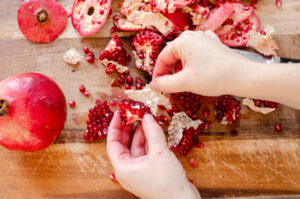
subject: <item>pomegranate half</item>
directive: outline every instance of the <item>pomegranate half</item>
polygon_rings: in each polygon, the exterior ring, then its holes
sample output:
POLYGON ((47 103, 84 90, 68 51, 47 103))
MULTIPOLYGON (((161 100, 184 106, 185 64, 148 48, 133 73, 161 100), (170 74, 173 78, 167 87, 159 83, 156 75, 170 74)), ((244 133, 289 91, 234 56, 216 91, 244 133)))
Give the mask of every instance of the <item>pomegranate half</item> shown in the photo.
POLYGON ((67 112, 65 96, 61 90, 55 82, 49 78, 43 75, 34 73, 25 73, 15 76, 13 76, 0 82, 0 145, 1 145, 10 150, 30 152, 36 151, 44 149, 54 142, 63 129, 66 119, 67 112))

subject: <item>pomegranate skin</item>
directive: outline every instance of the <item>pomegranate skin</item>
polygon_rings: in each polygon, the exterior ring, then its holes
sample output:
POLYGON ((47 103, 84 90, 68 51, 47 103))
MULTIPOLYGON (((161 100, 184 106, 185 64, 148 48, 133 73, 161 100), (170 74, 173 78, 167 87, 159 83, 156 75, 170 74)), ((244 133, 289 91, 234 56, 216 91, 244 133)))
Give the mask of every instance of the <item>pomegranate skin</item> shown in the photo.
POLYGON ((26 73, 14 76, 0 82, 0 100, 5 100, 8 104, 8 110, 6 114, 0 118, 0 144, 9 150, 29 152, 38 151, 44 149, 54 142, 63 129, 66 120, 67 112, 67 106, 65 97, 62 91, 54 81, 44 75, 33 73, 26 73))

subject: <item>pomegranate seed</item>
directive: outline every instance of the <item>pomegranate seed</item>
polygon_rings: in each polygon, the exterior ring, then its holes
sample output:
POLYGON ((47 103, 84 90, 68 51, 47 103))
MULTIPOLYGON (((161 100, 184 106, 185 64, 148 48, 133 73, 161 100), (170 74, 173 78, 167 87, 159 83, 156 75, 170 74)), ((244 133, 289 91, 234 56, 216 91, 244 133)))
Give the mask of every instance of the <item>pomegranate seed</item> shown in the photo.
POLYGON ((168 119, 167 116, 163 115, 160 115, 159 117, 159 121, 160 121, 165 124, 168 123, 168 119))
POLYGON ((89 63, 93 63, 94 61, 94 53, 93 52, 89 52, 87 55, 86 59, 89 63))
POLYGON ((82 93, 83 93, 87 90, 86 89, 84 85, 80 85, 79 87, 79 91, 82 93))
POLYGON ((112 106, 116 106, 118 104, 118 100, 115 98, 114 98, 110 100, 110 105, 112 106))
POLYGON ((199 148, 203 148, 204 146, 205 145, 201 142, 198 142, 196 146, 199 148))
POLYGON ((237 136, 238 134, 239 133, 235 130, 231 130, 231 132, 230 132, 232 136, 237 136))
POLYGON ((120 84, 124 84, 125 81, 124 78, 118 77, 117 82, 120 84))
POLYGON ((280 124, 276 124, 275 126, 275 130, 278 132, 281 132, 282 130, 282 126, 280 124))
POLYGON ((131 86, 129 84, 125 84, 125 88, 126 90, 130 90, 131 88, 131 86))
POLYGON ((74 107, 76 104, 77 103, 73 100, 70 100, 68 103, 70 107, 74 107))
POLYGON ((197 168, 198 166, 198 165, 197 161, 192 158, 190 161, 190 164, 192 168, 197 168))
POLYGON ((90 52, 88 47, 86 45, 83 49, 84 53, 87 54, 90 52))
POLYGON ((110 173, 112 174, 109 174, 109 179, 114 182, 117 182, 117 180, 114 173, 110 173))
POLYGON ((115 33, 117 30, 117 28, 116 27, 112 27, 110 31, 111 34, 115 33))
POLYGON ((189 182, 193 184, 195 182, 191 179, 188 179, 189 182))
POLYGON ((206 121, 204 125, 204 129, 207 130, 210 128, 210 122, 208 121, 206 121))
POLYGON ((132 85, 133 81, 133 78, 131 76, 127 76, 126 79, 127 83, 130 85, 132 85))
POLYGON ((87 130, 84 134, 84 137, 85 141, 89 141, 90 139, 88 131, 87 130))
POLYGON ((141 90, 142 88, 142 84, 141 84, 137 82, 136 83, 136 88, 137 90, 141 90))
POLYGON ((225 126, 228 122, 230 124, 239 117, 239 113, 241 108, 240 103, 241 102, 237 100, 233 97, 229 95, 222 95, 224 96, 220 96, 214 103, 215 108, 216 112, 216 116, 220 123, 225 124, 225 126))
POLYGON ((139 84, 143 85, 143 81, 139 78, 136 78, 136 83, 140 83, 139 84))
POLYGON ((204 117, 208 117, 209 116, 209 112, 211 112, 207 109, 203 109, 203 115, 204 117))
POLYGON ((87 98, 88 97, 90 96, 90 92, 89 91, 85 91, 84 94, 87 98))

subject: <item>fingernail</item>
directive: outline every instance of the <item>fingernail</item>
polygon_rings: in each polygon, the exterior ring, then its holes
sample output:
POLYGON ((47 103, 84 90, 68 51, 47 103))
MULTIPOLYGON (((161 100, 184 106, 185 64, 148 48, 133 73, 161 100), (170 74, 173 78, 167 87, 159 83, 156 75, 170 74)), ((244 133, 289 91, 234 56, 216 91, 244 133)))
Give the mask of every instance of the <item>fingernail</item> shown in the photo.
POLYGON ((154 122, 153 121, 153 116, 149 114, 145 114, 147 115, 144 115, 143 122, 148 123, 154 122))

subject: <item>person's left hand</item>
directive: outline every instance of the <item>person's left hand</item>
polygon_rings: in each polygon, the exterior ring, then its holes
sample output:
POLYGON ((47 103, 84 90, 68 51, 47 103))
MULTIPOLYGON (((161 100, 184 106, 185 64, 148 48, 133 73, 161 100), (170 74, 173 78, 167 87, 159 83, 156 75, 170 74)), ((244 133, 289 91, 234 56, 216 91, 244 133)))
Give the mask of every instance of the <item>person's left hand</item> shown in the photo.
POLYGON ((144 116, 142 123, 137 128, 130 148, 130 134, 132 129, 132 125, 123 126, 119 113, 120 112, 116 112, 109 128, 107 140, 107 149, 109 157, 115 170, 115 174, 118 181, 124 188, 139 197, 149 199, 179 199, 183 198, 196 199, 200 198, 199 192, 197 190, 187 179, 184 169, 174 154, 168 149, 163 130, 161 128, 154 119, 153 116, 148 114, 144 116))

